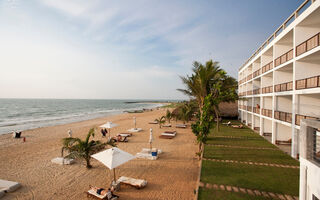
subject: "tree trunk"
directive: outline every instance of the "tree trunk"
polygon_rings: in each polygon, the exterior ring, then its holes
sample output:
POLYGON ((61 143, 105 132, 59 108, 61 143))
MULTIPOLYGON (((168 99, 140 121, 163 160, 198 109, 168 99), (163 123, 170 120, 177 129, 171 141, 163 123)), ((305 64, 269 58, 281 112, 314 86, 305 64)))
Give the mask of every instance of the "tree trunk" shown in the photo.
POLYGON ((90 157, 86 157, 88 158, 85 158, 86 162, 86 166, 88 169, 92 168, 92 165, 90 163, 90 157))
POLYGON ((216 109, 214 109, 215 111, 217 123, 217 130, 219 131, 220 130, 219 127, 219 114, 216 109))

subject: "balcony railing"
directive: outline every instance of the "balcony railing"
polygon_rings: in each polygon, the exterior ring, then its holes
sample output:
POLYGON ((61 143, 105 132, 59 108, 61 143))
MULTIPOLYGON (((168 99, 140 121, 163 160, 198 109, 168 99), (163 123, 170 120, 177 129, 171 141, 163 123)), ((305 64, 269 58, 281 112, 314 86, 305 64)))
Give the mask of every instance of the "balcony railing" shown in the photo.
POLYGON ((282 55, 276 59, 275 60, 275 67, 276 67, 292 59, 293 59, 293 49, 291 49, 291 50, 282 55))
POLYGON ((320 46, 320 32, 318 33, 304 42, 300 44, 296 47, 296 56, 298 56, 318 46, 320 46))
POLYGON ((254 107, 253 108, 253 112, 259 114, 260 114, 260 108, 254 107))
POLYGON ((252 106, 247 106, 247 111, 252 112, 252 106))
POLYGON ((251 90, 252 91, 247 91, 247 95, 252 95, 253 91, 251 90))
POLYGON ((246 81, 248 81, 252 79, 253 77, 253 75, 251 74, 246 77, 246 81))
POLYGON ((298 90, 302 89, 306 89, 320 87, 320 76, 316 76, 312 77, 298 80, 296 82, 296 89, 298 90))
POLYGON ((262 94, 271 93, 273 92, 273 86, 270 86, 262 88, 262 94))
POLYGON ((238 96, 246 96, 246 92, 242 92, 238 94, 240 95, 238 96))
POLYGON ((252 94, 255 95, 260 94, 260 89, 254 89, 253 91, 252 89, 252 94))
POLYGON ((261 109, 262 116, 263 115, 271 118, 272 116, 272 110, 266 109, 261 109))
POLYGON ((292 113, 290 113, 279 111, 274 111, 274 118, 285 122, 291 123, 292 121, 292 113))
POLYGON ((274 87, 274 91, 277 92, 289 91, 293 90, 293 83, 292 81, 290 82, 284 83, 275 85, 274 87))
POLYGON ((253 73, 253 78, 257 77, 258 76, 261 74, 261 69, 259 69, 254 72, 253 73))
POLYGON ((271 61, 271 62, 262 67, 262 74, 272 69, 273 69, 273 61, 271 61))
POLYGON ((296 125, 300 126, 300 120, 303 119, 316 119, 316 120, 320 118, 316 117, 306 116, 304 115, 296 114, 295 123, 296 125))

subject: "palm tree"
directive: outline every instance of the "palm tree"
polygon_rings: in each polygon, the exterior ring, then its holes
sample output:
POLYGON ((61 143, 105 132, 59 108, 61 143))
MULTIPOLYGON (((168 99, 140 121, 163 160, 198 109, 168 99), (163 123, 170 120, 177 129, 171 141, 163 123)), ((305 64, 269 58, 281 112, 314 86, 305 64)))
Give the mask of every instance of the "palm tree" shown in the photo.
POLYGON ((166 112, 166 113, 165 117, 167 121, 168 120, 169 125, 170 124, 170 120, 173 118, 172 111, 171 113, 168 109, 166 112))
POLYGON ((87 135, 85 140, 81 140, 80 138, 64 138, 63 141, 63 151, 64 149, 68 151, 70 153, 67 157, 84 159, 86 162, 86 167, 89 169, 93 167, 90 163, 90 159, 93 154, 98 152, 105 148, 105 146, 109 145, 112 146, 116 146, 111 142, 103 143, 99 141, 91 140, 90 142, 90 136, 94 137, 95 132, 94 128, 91 128, 87 135))
POLYGON ((183 121, 184 125, 186 123, 184 122, 189 122, 191 119, 193 115, 194 111, 194 109, 191 103, 185 103, 179 107, 179 109, 178 118, 183 121))
POLYGON ((198 62, 194 62, 192 70, 193 72, 192 76, 180 77, 185 85, 187 89, 178 89, 178 91, 180 91, 191 97, 195 98, 197 101, 200 113, 201 115, 204 102, 204 100, 207 95, 211 93, 212 83, 216 80, 221 78, 222 72, 224 72, 220 67, 218 62, 214 62, 211 60, 204 65, 198 62))
POLYGON ((165 116, 162 116, 154 120, 157 122, 158 122, 160 128, 162 128, 162 124, 166 123, 165 122, 165 116))

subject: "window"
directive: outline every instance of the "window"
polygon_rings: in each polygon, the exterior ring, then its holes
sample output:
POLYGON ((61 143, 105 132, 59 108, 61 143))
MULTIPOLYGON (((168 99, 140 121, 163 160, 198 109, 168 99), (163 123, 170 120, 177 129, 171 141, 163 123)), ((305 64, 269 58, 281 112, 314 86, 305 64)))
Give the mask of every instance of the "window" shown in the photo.
POLYGON ((318 163, 320 163, 320 130, 315 129, 313 136, 313 152, 312 150, 313 155, 312 157, 314 158, 312 159, 318 163))

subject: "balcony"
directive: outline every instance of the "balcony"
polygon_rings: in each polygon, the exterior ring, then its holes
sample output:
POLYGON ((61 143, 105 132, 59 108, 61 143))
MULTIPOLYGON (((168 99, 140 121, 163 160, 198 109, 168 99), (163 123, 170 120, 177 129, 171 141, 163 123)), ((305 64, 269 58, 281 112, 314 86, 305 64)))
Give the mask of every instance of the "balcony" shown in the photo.
POLYGON ((253 93, 253 91, 247 91, 247 95, 252 95, 253 93))
POLYGON ((267 117, 273 118, 272 117, 272 110, 266 109, 262 109, 262 113, 261 111, 262 115, 263 115, 267 117))
POLYGON ((254 72, 253 73, 253 78, 257 77, 258 76, 261 74, 261 69, 259 69, 254 72))
POLYGON ((292 123, 292 113, 283 112, 279 111, 274 111, 274 117, 275 119, 290 123, 292 123))
POLYGON ((291 91, 293 90, 293 83, 292 81, 290 82, 284 83, 275 85, 274 87, 274 91, 276 92, 291 91))
POLYGON ((304 53, 311 50, 316 47, 319 46, 320 46, 320 33, 317 33, 317 34, 310 38, 304 42, 300 44, 296 47, 296 56, 302 55, 304 53))
POLYGON ((270 86, 262 88, 262 94, 271 93, 273 92, 273 86, 270 86))
POLYGON ((296 113, 295 124, 299 126, 300 126, 300 120, 303 119, 313 119, 317 120, 320 118, 308 116, 297 114, 296 113))
POLYGON ((252 112, 252 106, 247 106, 247 111, 252 112))
POLYGON ((259 114, 260 114, 260 108, 254 107, 253 108, 253 112, 259 114))
POLYGON ((276 67, 292 59, 293 59, 293 49, 291 49, 291 50, 282 55, 276 59, 275 60, 275 67, 276 67))
POLYGON ((253 91, 252 89, 252 94, 255 95, 260 94, 260 89, 254 89, 253 91))
POLYGON ((296 90, 305 89, 320 87, 320 76, 316 76, 312 77, 298 80, 296 82, 296 90))
POLYGON ((251 74, 246 77, 246 81, 248 81, 252 79, 253 77, 253 75, 251 74))
POLYGON ((262 74, 272 69, 273 69, 273 61, 272 61, 266 65, 262 67, 262 74))

